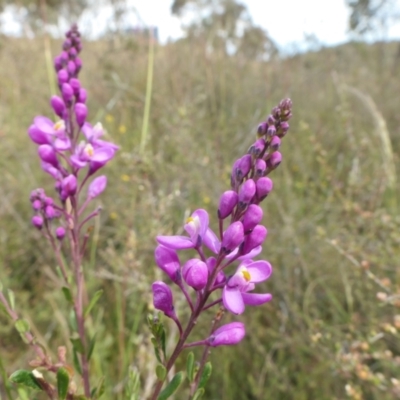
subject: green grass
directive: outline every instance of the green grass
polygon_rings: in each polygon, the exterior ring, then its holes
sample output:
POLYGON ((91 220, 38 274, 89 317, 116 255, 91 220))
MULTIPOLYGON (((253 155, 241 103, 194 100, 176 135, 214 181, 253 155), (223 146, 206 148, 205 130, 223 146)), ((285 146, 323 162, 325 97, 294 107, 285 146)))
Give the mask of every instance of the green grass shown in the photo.
MULTIPOLYGON (((205 208, 214 215, 220 194, 228 188, 231 164, 253 143, 257 124, 282 97, 290 96, 294 103, 290 130, 282 145, 283 163, 272 176, 275 188, 263 205, 269 236, 262 255, 274 265, 274 275, 260 290, 273 292, 273 303, 247 311, 240 319, 246 322, 247 336, 241 344, 232 348, 219 348, 212 351, 213 373, 205 398, 213 400, 282 399, 397 399, 399 388, 391 378, 399 378, 400 340, 394 326, 399 304, 384 304, 376 299, 377 292, 399 293, 400 217, 398 206, 399 183, 400 119, 397 100, 400 84, 396 43, 370 46, 357 43, 265 63, 207 52, 203 42, 181 42, 155 48, 151 108, 145 110, 149 50, 146 42, 125 41, 84 43, 82 81, 89 94, 90 119, 101 121, 122 150, 106 168, 110 184, 100 200, 104 209, 86 260, 86 274, 89 291, 105 289, 97 313, 88 323, 89 333, 98 337, 92 362, 93 384, 105 375, 106 399, 123 399, 129 367, 140 369, 143 394, 152 382, 155 362, 145 318, 152 301, 149 289, 152 280, 162 278, 153 261, 154 236, 179 232, 185 215, 196 208, 205 208), (144 125, 147 137, 145 151, 140 153, 144 125)), ((25 41, 1 37, 0 44, 0 221, 0 275, 3 285, 15 290, 18 310, 33 323, 33 331, 54 356, 58 345, 69 344, 68 321, 52 254, 30 225, 29 192, 39 185, 51 191, 51 179, 44 175, 25 131, 36 114, 51 115, 48 104, 49 88, 43 40, 25 41)), ((0 314, 0 380, 18 368, 26 368, 30 355, 4 314, 0 314)), ((1 395, 4 399, 17 398, 16 391, 3 382, 1 395)), ((204 318, 197 334, 205 333, 210 321, 204 318)), ((184 301, 177 298, 179 315, 185 315, 184 301)), ((55 55, 60 43, 51 43, 55 55)), ((177 398, 186 398, 183 390, 177 398)))

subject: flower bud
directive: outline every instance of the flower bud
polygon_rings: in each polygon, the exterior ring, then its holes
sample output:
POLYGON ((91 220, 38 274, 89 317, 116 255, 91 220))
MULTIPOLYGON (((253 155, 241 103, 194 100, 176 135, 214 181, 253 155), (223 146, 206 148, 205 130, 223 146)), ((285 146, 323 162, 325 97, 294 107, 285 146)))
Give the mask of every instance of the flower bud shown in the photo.
POLYGON ((35 227, 40 230, 43 226, 43 222, 44 222, 42 217, 37 215, 33 217, 31 221, 34 227, 35 227))
POLYGON ((61 118, 63 118, 66 107, 64 101, 58 96, 52 96, 51 101, 51 105, 56 115, 60 117, 61 118))
POLYGON ((78 74, 82 67, 82 62, 80 58, 76 57, 74 61, 75 65, 75 70, 76 74, 78 74))
POLYGON ((63 83, 61 89, 62 95, 64 100, 68 105, 71 101, 73 96, 73 90, 70 84, 68 83, 63 83))
POLYGON ((177 253, 173 250, 161 245, 156 247, 154 255, 155 256, 155 260, 159 268, 165 272, 170 278, 173 282, 178 283, 181 281, 180 262, 177 253))
POLYGON ((42 208, 42 202, 38 199, 37 199, 32 202, 32 206, 33 210, 38 211, 42 208))
POLYGON ((56 56, 54 59, 54 67, 57 72, 62 69, 63 66, 61 56, 56 56))
POLYGON ((93 199, 102 193, 105 189, 107 185, 107 177, 103 175, 103 176, 96 177, 90 184, 88 188, 88 198, 93 199))
POLYGON ((282 160, 282 156, 280 152, 278 151, 274 151, 276 152, 273 152, 268 160, 268 167, 271 167, 269 168, 274 169, 278 167, 282 160))
POLYGON ((208 278, 208 268, 206 264, 202 261, 198 259, 189 259, 184 265, 182 270, 182 274, 184 279, 187 284, 196 290, 202 290, 206 286, 208 278))
POLYGON ((257 177, 261 177, 264 175, 266 168, 266 162, 262 159, 257 159, 255 165, 255 172, 257 177))
POLYGON ((168 285, 161 281, 157 281, 152 284, 153 300, 154 307, 158 310, 163 311, 166 316, 171 317, 175 316, 175 314, 173 302, 173 298, 171 290, 168 285))
POLYGON ((259 136, 264 136, 266 134, 268 127, 268 126, 267 122, 264 122, 260 123, 258 127, 257 132, 259 136))
POLYGON ((244 243, 241 249, 240 253, 243 255, 247 254, 252 250, 263 243, 267 235, 267 230, 264 226, 260 225, 256 225, 258 226, 255 226, 251 233, 246 236, 245 235, 244 243))
POLYGON ((273 181, 268 177, 263 177, 259 179, 258 179, 256 183, 256 190, 257 198, 260 202, 261 201, 269 194, 273 187, 273 181))
POLYGON ((260 223, 263 217, 263 211, 261 207, 255 204, 251 204, 244 215, 242 223, 243 223, 243 228, 245 233, 250 231, 256 226, 260 223))
POLYGON ((71 61, 68 61, 67 65, 67 69, 70 76, 74 76, 76 71, 76 67, 74 61, 70 60, 71 61))
POLYGON ((87 97, 87 93, 86 89, 82 88, 79 91, 78 97, 77 100, 78 101, 81 103, 86 103, 87 97))
POLYGON ((75 95, 79 94, 79 89, 80 91, 81 85, 79 79, 75 78, 71 78, 69 82, 69 83, 71 86, 75 95))
POLYGON ((244 236, 243 224, 239 220, 230 225, 224 233, 221 246, 221 250, 226 254, 230 253, 243 242, 244 236))
POLYGON ((65 236, 66 232, 64 227, 60 226, 61 227, 57 227, 55 232, 56 236, 57 239, 61 241, 65 236))
POLYGON ((51 145, 45 144, 38 146, 38 154, 42 161, 43 161, 57 168, 59 164, 56 153, 51 145))
POLYGON ((223 193, 220 198, 218 212, 218 218, 220 219, 224 219, 229 216, 232 212, 238 201, 238 196, 236 192, 231 190, 228 190, 223 193))
POLYGON ((242 186, 239 193, 238 200, 239 198, 239 203, 243 208, 249 204, 254 196, 254 195, 256 191, 256 185, 253 179, 248 179, 242 186))
POLYGON ((257 158, 261 153, 264 149, 265 145, 265 140, 262 138, 260 138, 249 148, 248 153, 254 157, 252 158, 257 158))
POLYGON ((281 137, 284 137, 287 133, 289 129, 289 123, 284 121, 280 123, 278 131, 278 135, 281 137))
POLYGON ((272 151, 276 151, 280 148, 281 142, 281 140, 279 136, 274 136, 271 140, 269 149, 270 148, 272 151))
POLYGON ((45 207, 45 214, 46 218, 50 220, 51 219, 55 218, 57 215, 57 213, 53 206, 49 205, 45 207))
POLYGON ((77 188, 77 180, 75 176, 71 174, 70 174, 62 180, 61 185, 61 198, 64 202, 68 197, 75 195, 77 188))
POLYGON ((270 125, 267 130, 267 136, 269 137, 273 137, 276 133, 276 127, 274 125, 270 125))
POLYGON ((233 322, 222 326, 212 333, 211 335, 207 340, 207 344, 212 347, 215 347, 223 345, 234 345, 240 342, 244 338, 245 334, 245 327, 243 323, 239 322, 233 322))
POLYGON ((87 114, 88 114, 88 110, 85 104, 83 103, 76 103, 74 107, 74 110, 76 118, 77 124, 81 127, 82 127, 86 120, 87 114))
POLYGON ((68 72, 64 69, 60 69, 57 74, 58 82, 61 87, 64 83, 68 82, 69 77, 68 72))

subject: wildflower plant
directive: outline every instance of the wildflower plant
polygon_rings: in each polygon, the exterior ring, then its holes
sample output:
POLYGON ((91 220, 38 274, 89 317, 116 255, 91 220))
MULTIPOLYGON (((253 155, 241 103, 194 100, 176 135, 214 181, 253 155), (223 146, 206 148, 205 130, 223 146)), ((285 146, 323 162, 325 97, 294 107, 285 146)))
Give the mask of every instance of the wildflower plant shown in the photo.
POLYGON ((153 342, 159 363, 157 370, 158 381, 151 399, 166 398, 178 388, 183 379, 183 371, 179 372, 174 376, 166 387, 162 390, 167 375, 184 349, 203 345, 203 354, 196 367, 193 353, 189 353, 187 360, 187 377, 190 383, 190 398, 197 399, 204 395, 204 387, 211 373, 211 364, 207 360, 210 347, 234 345, 240 342, 245 336, 245 325, 241 322, 232 322, 221 325, 225 310, 237 316, 242 314, 247 306, 259 306, 271 300, 272 294, 254 292, 257 284, 266 281, 272 273, 271 264, 265 260, 254 260, 261 252, 263 243, 267 236, 267 228, 262 225, 263 211, 260 205, 273 188, 273 183, 268 175, 282 162, 282 156, 279 151, 281 140, 288 132, 292 106, 291 99, 284 99, 274 108, 268 118, 258 126, 258 138, 245 154, 233 164, 231 176, 231 187, 221 195, 217 212, 218 229, 217 234, 211 229, 208 212, 200 208, 193 212, 184 225, 185 236, 157 236, 158 245, 155 251, 155 260, 159 268, 167 274, 173 284, 156 281, 152 286, 154 307, 176 323, 179 331, 179 339, 171 355, 167 358, 165 347, 165 330, 157 315, 149 317, 149 324, 154 335, 153 342), (216 305, 218 308, 212 321, 209 335, 202 340, 188 343, 189 336, 196 326, 200 316, 216 305), (190 311, 188 320, 184 325, 175 311, 171 286, 176 286, 182 293, 190 311), (189 257, 195 255, 183 264, 180 260, 178 251, 191 252, 189 257))
POLYGON ((55 195, 47 193, 42 187, 31 191, 30 199, 33 214, 32 224, 50 245, 54 253, 63 284, 62 290, 68 303, 73 310, 75 332, 71 332, 71 341, 73 348, 73 358, 75 369, 81 376, 84 396, 79 394, 79 386, 72 378, 74 374, 71 367, 67 362, 66 346, 59 347, 57 361, 52 360, 31 332, 28 322, 20 317, 15 310, 12 293, 10 290, 7 297, 1 290, 0 300, 24 340, 35 350, 36 358, 30 362, 34 371, 22 370, 17 371, 9 378, 16 383, 21 383, 45 392, 50 399, 99 398, 102 388, 92 389, 90 382, 89 362, 94 346, 94 339, 88 337, 85 328, 85 321, 91 310, 101 295, 101 291, 95 293, 86 305, 87 296, 83 268, 83 259, 91 231, 87 224, 101 212, 100 207, 93 206, 93 200, 103 192, 108 184, 106 176, 97 174, 114 156, 118 148, 114 143, 103 140, 104 131, 100 124, 93 126, 88 122, 87 92, 79 80, 79 73, 83 64, 79 57, 82 47, 80 35, 76 25, 67 32, 61 54, 55 58, 54 63, 60 95, 51 97, 50 103, 53 111, 57 118, 56 122, 44 116, 36 116, 28 130, 28 134, 33 143, 37 145, 37 151, 42 170, 53 178, 55 195), (48 378, 45 371, 55 374, 55 378, 48 378))
MULTIPOLYGON (((258 127, 258 138, 245 154, 233 164, 230 188, 221 195, 215 221, 217 233, 211 229, 212 222, 206 210, 196 209, 183 225, 187 236, 157 236, 157 246, 154 253, 156 265, 169 277, 170 282, 156 281, 151 286, 154 307, 175 323, 179 332, 179 338, 171 354, 167 356, 166 345, 166 331, 158 313, 147 316, 158 365, 155 372, 157 379, 151 398, 160 400, 169 398, 182 383, 186 373, 180 371, 164 385, 178 358, 185 349, 202 346, 204 351, 197 364, 193 352, 187 355, 186 376, 190 384, 189 395, 190 399, 198 399, 204 394, 207 381, 211 374, 211 364, 207 360, 211 348, 238 344, 246 335, 245 323, 238 321, 221 322, 228 312, 236 316, 242 314, 247 306, 259 306, 271 300, 273 295, 258 290, 257 285, 267 280, 272 272, 271 264, 265 260, 257 260, 267 235, 267 228, 262 224, 263 214, 261 204, 273 189, 273 183, 269 176, 281 163, 283 157, 279 151, 282 138, 288 133, 292 102, 285 98, 258 127), (189 338, 201 316, 207 317, 211 308, 216 308, 208 335, 200 340, 190 342, 189 338), (185 299, 188 318, 184 322, 175 310, 173 287, 185 299), (180 252, 184 252, 185 262, 181 262, 180 252)), ((59 346, 56 360, 52 360, 41 343, 34 337, 28 322, 17 314, 13 293, 0 287, 0 303, 11 318, 24 341, 33 348, 37 357, 29 363, 33 370, 18 370, 11 375, 9 380, 44 392, 49 399, 66 399, 70 400, 99 399, 104 392, 104 386, 91 387, 90 359, 94 349, 94 338, 88 336, 85 321, 103 292, 99 291, 90 296, 86 289, 83 262, 91 231, 90 221, 101 213, 101 208, 93 205, 93 201, 107 188, 107 177, 98 173, 116 154, 119 147, 103 138, 105 132, 100 124, 92 125, 88 122, 87 93, 79 79, 82 63, 79 57, 82 47, 79 31, 75 25, 67 32, 62 52, 54 61, 60 95, 51 97, 50 103, 57 120, 37 115, 28 130, 28 136, 36 146, 42 170, 53 178, 55 194, 49 194, 42 188, 34 189, 30 195, 32 210, 32 224, 49 244, 54 254, 65 298, 74 315, 71 332, 72 355, 67 354, 67 346, 59 346)), ((139 382, 136 376, 127 382, 127 388, 135 379, 135 387, 139 382)))

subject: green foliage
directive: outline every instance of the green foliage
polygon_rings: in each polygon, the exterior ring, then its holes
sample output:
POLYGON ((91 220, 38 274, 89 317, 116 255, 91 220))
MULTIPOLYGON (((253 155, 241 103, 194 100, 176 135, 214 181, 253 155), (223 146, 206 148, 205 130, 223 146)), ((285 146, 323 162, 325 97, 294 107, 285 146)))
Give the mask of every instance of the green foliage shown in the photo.
POLYGON ((25 370, 17 370, 9 378, 12 383, 20 384, 25 386, 31 388, 38 390, 42 390, 41 386, 39 384, 31 371, 25 370))
POLYGON ((178 389, 182 382, 184 378, 184 374, 182 371, 177 373, 162 391, 158 396, 158 400, 165 400, 171 397, 178 389))
POLYGON ((57 388, 59 400, 65 400, 68 393, 68 388, 70 380, 70 379, 68 371, 64 368, 59 368, 56 375, 57 379, 57 388))

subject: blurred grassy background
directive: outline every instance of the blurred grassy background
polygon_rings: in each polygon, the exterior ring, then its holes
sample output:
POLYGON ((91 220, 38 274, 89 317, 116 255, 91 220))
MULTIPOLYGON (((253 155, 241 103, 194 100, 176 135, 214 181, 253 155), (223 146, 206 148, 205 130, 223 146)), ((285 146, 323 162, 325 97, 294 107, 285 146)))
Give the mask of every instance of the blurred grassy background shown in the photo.
MULTIPOLYGON (((214 400, 287 399, 400 399, 400 351, 399 268, 400 244, 399 183, 400 115, 397 102, 400 87, 398 43, 368 45, 355 43, 267 62, 254 61, 220 52, 209 53, 203 41, 185 40, 155 48, 155 65, 148 141, 144 154, 139 152, 146 88, 148 43, 130 38, 114 40, 84 43, 82 82, 89 92, 90 121, 101 121, 112 139, 122 147, 117 156, 105 169, 110 183, 100 201, 104 211, 97 225, 85 266, 89 289, 105 288, 96 317, 88 322, 90 333, 97 332, 97 344, 92 362, 94 383, 105 375, 107 399, 124 399, 128 368, 138 368, 142 374, 142 399, 154 382, 153 370, 155 362, 145 319, 151 301, 150 284, 154 279, 165 279, 154 265, 155 235, 179 233, 185 215, 201 206, 214 215, 220 194, 228 188, 231 165, 254 142, 256 126, 283 97, 290 97, 294 103, 291 128, 282 145, 283 163, 273 174, 274 190, 263 205, 269 236, 262 254, 274 267, 273 277, 259 290, 272 292, 274 300, 266 306, 249 309, 239 319, 247 323, 247 337, 235 348, 219 348, 212 351, 213 373, 205 398, 214 400)), ((31 323, 35 334, 53 355, 58 345, 69 344, 68 320, 52 253, 30 224, 31 212, 28 198, 31 189, 41 186, 52 192, 52 181, 43 173, 26 131, 35 115, 51 115, 48 103, 50 93, 42 39, 28 40, 0 37, 0 221, 0 274, 3 285, 15 291, 17 308, 31 323)), ((26 367, 31 355, 4 314, 0 314, 0 369, 4 399, 18 398, 4 377, 16 369, 26 367)), ((185 316, 184 302, 177 293, 178 315, 185 316)), ((206 332, 209 322, 205 316, 197 335, 206 332)), ((51 42, 53 55, 57 54, 61 42, 51 42)), ((167 325, 173 334, 170 345, 177 338, 172 326, 167 325)), ((176 398, 186 398, 184 390, 176 398)))

